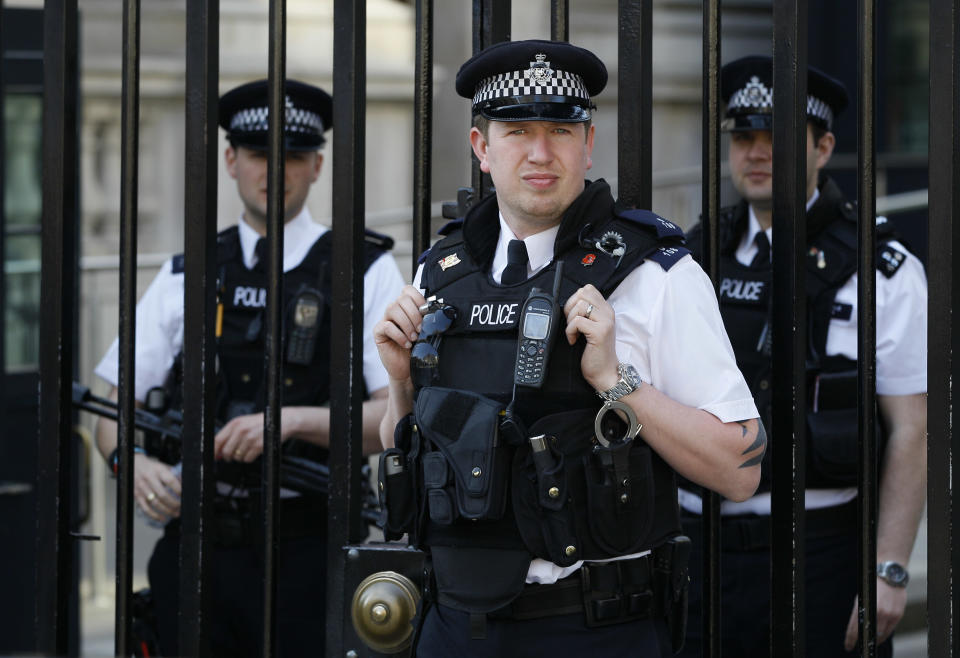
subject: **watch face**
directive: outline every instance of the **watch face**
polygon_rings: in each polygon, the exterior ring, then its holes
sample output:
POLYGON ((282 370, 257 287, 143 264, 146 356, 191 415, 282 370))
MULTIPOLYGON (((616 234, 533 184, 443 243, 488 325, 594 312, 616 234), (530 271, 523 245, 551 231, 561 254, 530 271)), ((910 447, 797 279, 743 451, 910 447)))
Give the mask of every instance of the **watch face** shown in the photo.
POLYGON ((899 564, 895 562, 887 562, 880 565, 880 576, 885 580, 892 585, 900 585, 906 583, 908 576, 907 571, 899 564))
POLYGON ((622 377, 634 387, 636 388, 641 382, 638 372, 635 367, 629 364, 624 364, 622 372, 622 377))

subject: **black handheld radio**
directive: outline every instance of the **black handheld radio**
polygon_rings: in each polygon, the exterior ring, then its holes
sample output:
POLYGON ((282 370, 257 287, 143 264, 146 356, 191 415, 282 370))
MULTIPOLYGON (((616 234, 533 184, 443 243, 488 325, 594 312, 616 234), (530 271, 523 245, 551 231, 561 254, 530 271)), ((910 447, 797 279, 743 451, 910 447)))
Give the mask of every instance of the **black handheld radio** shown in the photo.
POLYGON ((515 384, 539 389, 544 382, 549 358, 561 311, 557 301, 559 295, 563 269, 563 261, 557 261, 552 294, 543 291, 536 287, 532 288, 524 303, 520 321, 520 330, 515 368, 515 384))
POLYGON ((292 325, 287 338, 287 362, 302 365, 308 365, 312 363, 318 333, 323 316, 323 297, 319 291, 310 287, 303 287, 297 296, 294 302, 292 325))

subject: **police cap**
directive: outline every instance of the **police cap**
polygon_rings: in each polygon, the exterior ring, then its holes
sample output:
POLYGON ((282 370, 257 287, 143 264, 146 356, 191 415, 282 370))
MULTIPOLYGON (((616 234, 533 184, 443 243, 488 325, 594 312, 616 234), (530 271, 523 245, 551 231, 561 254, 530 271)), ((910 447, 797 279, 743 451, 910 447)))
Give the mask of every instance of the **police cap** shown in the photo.
MULTIPOLYGON (((770 56, 747 56, 728 63, 721 68, 721 96, 727 107, 721 128, 726 131, 772 130, 773 94, 773 62, 770 56)), ((830 131, 835 119, 848 103, 848 94, 843 84, 839 81, 813 67, 808 67, 807 78, 807 119, 830 131)))
POLYGON ((591 110, 596 108, 590 98, 602 91, 607 81, 607 70, 601 60, 590 51, 564 42, 539 40, 497 43, 476 54, 461 67, 456 78, 456 89, 459 95, 472 99, 472 112, 493 121, 516 121, 543 120, 559 122, 582 122, 591 119, 591 110))
MULTIPOLYGON (((332 97, 320 88, 288 78, 285 82, 285 97, 284 102, 286 110, 285 133, 286 150, 303 151, 319 150, 325 142, 323 134, 332 126, 332 97)), ((227 137, 232 144, 258 150, 268 149, 268 81, 264 79, 246 83, 227 92, 219 99, 219 124, 227 133, 227 137)))

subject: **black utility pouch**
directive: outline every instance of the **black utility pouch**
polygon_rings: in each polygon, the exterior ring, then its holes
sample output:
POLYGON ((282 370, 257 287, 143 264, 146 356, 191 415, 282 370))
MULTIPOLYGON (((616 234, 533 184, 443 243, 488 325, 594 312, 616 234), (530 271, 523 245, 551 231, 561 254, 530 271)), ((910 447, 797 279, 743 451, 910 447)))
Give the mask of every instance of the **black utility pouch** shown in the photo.
MULTIPOLYGON (((815 377, 811 394, 811 410, 807 412, 808 441, 808 462, 807 485, 821 487, 852 487, 857 485, 859 456, 858 437, 858 383, 856 371, 822 372, 815 377)), ((885 434, 878 418, 878 450, 882 457, 885 446, 885 434)))
POLYGON ((380 525, 384 531, 386 540, 397 539, 412 529, 414 524, 416 509, 413 486, 413 474, 407 463, 405 453, 398 448, 392 448, 383 452, 380 457, 378 473, 378 486, 381 509, 380 518, 380 525))
POLYGON ((425 387, 419 391, 415 407, 415 419, 420 433, 434 451, 423 455, 425 486, 431 518, 441 524, 446 517, 452 522, 457 515, 468 519, 496 520, 503 516, 506 499, 506 479, 509 475, 509 452, 500 447, 499 424, 503 407, 499 402, 474 393, 437 387, 425 387), (435 462, 440 457, 444 458, 446 469, 435 462), (429 461, 431 485, 426 484, 429 461), (440 486, 441 476, 446 476, 446 485, 440 486), (444 511, 445 506, 449 506, 449 515, 444 511))
POLYGON ((579 457, 589 451, 596 411, 589 409, 579 409, 545 416, 531 426, 527 438, 515 454, 513 463, 512 496, 514 514, 523 542, 533 554, 563 567, 569 566, 584 558, 587 550, 582 541, 583 513, 578 520, 577 510, 584 507, 581 461, 579 457))
POLYGON ((655 595, 659 598, 654 604, 664 615, 671 638, 672 649, 675 654, 683 648, 686 632, 688 608, 689 570, 688 566, 691 549, 690 537, 678 534, 653 550, 654 566, 653 574, 655 595))
POLYGON ((654 484, 651 448, 639 438, 611 443, 607 446, 595 445, 590 454, 583 457, 588 509, 588 525, 592 539, 600 549, 612 555, 628 554, 642 549, 653 522, 654 514, 654 484))

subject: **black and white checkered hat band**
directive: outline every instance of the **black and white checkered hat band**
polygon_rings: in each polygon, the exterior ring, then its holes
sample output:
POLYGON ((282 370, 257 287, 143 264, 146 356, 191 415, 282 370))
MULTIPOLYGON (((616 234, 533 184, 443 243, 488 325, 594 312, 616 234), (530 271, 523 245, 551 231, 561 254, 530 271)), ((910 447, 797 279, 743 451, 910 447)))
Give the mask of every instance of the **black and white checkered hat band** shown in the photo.
POLYGON ((537 95, 548 96, 560 96, 580 100, 587 106, 591 101, 582 77, 576 74, 563 71, 553 70, 546 84, 537 84, 530 74, 530 69, 525 69, 499 74, 482 80, 477 87, 473 100, 474 106, 499 98, 520 97, 537 95))
MULTIPOLYGON (((303 109, 287 105, 286 110, 285 132, 290 133, 306 133, 318 135, 322 135, 324 131, 323 121, 319 114, 303 109)), ((266 132, 268 128, 268 121, 269 107, 257 107, 255 108, 246 108, 236 113, 230 121, 230 132, 266 132)))
MULTIPOLYGON (((732 95, 728 104, 727 115, 731 115, 755 113, 770 113, 773 109, 773 89, 767 87, 755 77, 744 87, 732 95)), ((826 124, 827 129, 831 129, 834 116, 831 107, 820 99, 808 94, 807 101, 807 111, 808 119, 818 119, 826 124)))

